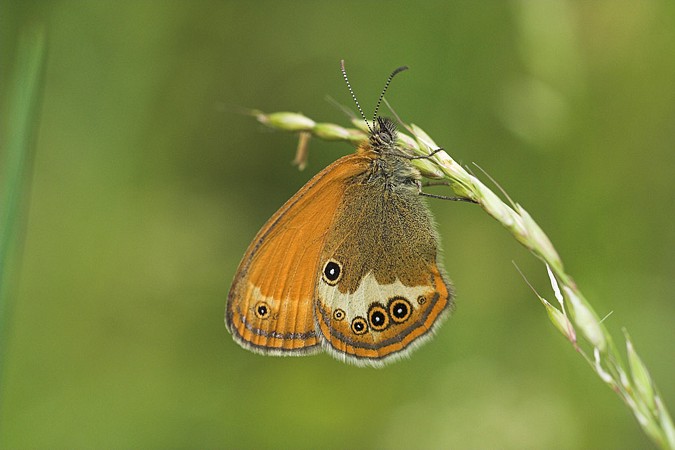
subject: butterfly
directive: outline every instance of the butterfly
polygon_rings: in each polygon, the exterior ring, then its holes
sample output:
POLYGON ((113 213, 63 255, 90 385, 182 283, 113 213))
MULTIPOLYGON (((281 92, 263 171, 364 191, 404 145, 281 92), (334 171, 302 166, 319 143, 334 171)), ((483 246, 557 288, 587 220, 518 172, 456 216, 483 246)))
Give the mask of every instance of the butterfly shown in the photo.
POLYGON ((227 328, 237 343, 254 352, 269 355, 303 355, 326 351, 340 361, 357 365, 378 367, 403 357, 428 339, 454 308, 454 289, 445 273, 439 253, 439 240, 431 214, 422 198, 421 174, 399 146, 395 122, 377 115, 379 105, 393 77, 407 67, 398 68, 388 78, 377 105, 372 126, 367 122, 349 82, 342 62, 342 72, 350 92, 369 129, 368 139, 352 154, 340 158, 313 177, 269 219, 251 242, 236 272, 228 297, 225 318, 227 328))

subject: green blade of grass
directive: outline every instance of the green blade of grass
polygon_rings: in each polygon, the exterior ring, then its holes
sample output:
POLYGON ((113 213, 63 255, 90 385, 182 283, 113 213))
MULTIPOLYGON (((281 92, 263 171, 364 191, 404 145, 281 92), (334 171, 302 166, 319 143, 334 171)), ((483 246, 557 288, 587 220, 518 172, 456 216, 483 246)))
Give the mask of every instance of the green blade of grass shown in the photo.
POLYGON ((2 377, 4 373, 7 355, 8 330, 11 325, 12 314, 15 304, 11 280, 17 278, 25 227, 32 167, 42 93, 42 84, 46 52, 46 35, 45 28, 39 24, 25 28, 19 37, 15 60, 13 65, 12 78, 6 92, 7 103, 3 105, 4 121, 2 125, 6 138, 2 144, 3 156, 0 164, 2 185, 0 193, 0 389, 3 389, 2 377))

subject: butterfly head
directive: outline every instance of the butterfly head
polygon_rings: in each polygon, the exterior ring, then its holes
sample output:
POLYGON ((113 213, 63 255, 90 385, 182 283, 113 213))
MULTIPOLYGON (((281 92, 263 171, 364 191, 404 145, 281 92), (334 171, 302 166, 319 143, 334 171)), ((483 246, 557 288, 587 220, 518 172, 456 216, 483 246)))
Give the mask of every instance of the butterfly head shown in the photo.
POLYGON ((369 142, 373 150, 379 153, 389 150, 393 150, 396 146, 398 137, 396 125, 392 120, 378 116, 375 121, 369 137, 369 142))

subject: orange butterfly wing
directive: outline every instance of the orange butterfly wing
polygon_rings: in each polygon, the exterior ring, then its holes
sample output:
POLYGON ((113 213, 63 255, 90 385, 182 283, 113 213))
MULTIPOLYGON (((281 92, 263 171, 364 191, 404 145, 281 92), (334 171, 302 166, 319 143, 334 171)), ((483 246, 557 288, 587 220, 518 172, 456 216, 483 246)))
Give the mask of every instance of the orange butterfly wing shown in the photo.
POLYGON ((303 354, 320 351, 320 340, 316 333, 313 309, 319 258, 324 246, 327 233, 335 219, 335 214, 350 179, 367 169, 370 160, 358 154, 353 154, 341 158, 316 175, 274 214, 262 228, 249 246, 240 264, 229 292, 225 320, 227 328, 240 345, 255 352, 266 354, 303 354))

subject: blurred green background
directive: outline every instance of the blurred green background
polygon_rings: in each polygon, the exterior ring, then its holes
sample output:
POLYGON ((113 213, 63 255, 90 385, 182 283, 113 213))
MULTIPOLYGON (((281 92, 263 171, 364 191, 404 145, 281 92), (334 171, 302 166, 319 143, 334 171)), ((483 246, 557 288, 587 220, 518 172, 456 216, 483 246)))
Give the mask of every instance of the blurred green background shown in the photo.
POLYGON ((670 408, 675 408, 675 224, 675 4, 671 1, 465 1, 453 2, 316 2, 4 1, 0 13, 1 90, 4 116, 17 54, 17 36, 33 23, 47 25, 48 53, 23 255, 20 276, 12 278, 13 315, 2 357, 4 366, 0 396, 0 447, 5 448, 627 448, 651 448, 632 415, 553 328, 538 301, 512 266, 514 260, 540 292, 553 299, 543 266, 476 206, 431 201, 444 246, 446 267, 458 290, 457 311, 436 336, 410 359, 379 370, 346 366, 325 355, 302 358, 261 357, 238 348, 224 329, 223 312, 230 281, 248 243, 268 217, 314 173, 352 149, 347 145, 312 140, 309 167, 302 173, 290 165, 297 141, 293 135, 267 131, 251 118, 235 113, 239 107, 300 111, 317 120, 348 124, 342 113, 324 99, 327 94, 352 107, 338 64, 343 57, 363 109, 371 112, 386 76, 400 64, 412 68, 395 80, 387 97, 404 119, 418 124, 461 163, 478 163, 533 215, 554 242, 569 270, 601 316, 613 311, 606 323, 621 342, 621 327, 627 327, 670 408))

